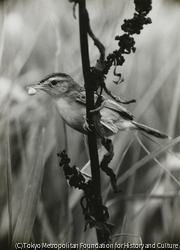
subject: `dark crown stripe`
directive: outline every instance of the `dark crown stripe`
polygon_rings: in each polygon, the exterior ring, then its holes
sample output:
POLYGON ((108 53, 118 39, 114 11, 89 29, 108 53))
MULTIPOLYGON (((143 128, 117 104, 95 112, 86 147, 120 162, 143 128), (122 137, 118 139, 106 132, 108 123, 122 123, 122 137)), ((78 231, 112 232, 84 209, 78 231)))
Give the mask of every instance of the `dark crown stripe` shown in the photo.
POLYGON ((60 77, 68 77, 70 76, 64 73, 53 73, 51 74, 50 74, 44 77, 40 82, 41 83, 42 83, 49 79, 50 78, 59 76, 60 77))

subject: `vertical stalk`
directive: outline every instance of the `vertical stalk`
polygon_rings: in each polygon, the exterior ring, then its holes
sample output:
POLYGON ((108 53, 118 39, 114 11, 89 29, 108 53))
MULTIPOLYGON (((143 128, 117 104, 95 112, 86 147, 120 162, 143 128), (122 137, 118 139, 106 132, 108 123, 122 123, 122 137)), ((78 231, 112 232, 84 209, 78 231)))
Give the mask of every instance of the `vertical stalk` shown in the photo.
POLYGON ((7 168, 6 172, 7 176, 7 197, 8 209, 9 223, 8 228, 9 226, 8 237, 8 249, 11 249, 12 239, 13 233, 12 216, 12 183, 11 160, 10 142, 10 138, 9 123, 9 115, 8 113, 7 136, 7 168))
MULTIPOLYGON (((81 51, 82 63, 83 73, 84 77, 86 93, 86 109, 87 119, 90 129, 89 131, 88 129, 88 139, 90 159, 91 165, 91 169, 93 186, 94 190, 93 191, 94 195, 97 205, 95 208, 95 216, 98 222, 103 218, 102 202, 101 191, 100 172, 98 154, 96 138, 96 134, 94 130, 93 124, 92 113, 89 111, 94 109, 94 91, 93 91, 91 79, 90 74, 90 65, 88 45, 88 39, 87 35, 88 25, 88 19, 85 0, 80 0, 79 3, 79 17, 80 39, 81 51)), ((105 236, 101 234, 101 230, 96 229, 98 241, 100 243, 106 242, 105 236)))

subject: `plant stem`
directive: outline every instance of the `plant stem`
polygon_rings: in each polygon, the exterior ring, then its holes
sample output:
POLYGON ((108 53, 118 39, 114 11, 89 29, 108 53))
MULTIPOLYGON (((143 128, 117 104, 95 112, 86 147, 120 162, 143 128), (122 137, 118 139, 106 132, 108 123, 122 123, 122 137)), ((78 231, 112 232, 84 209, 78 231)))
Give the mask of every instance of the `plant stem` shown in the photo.
MULTIPOLYGON (((94 91, 93 91, 91 79, 90 74, 90 65, 88 45, 88 39, 87 35, 88 29, 88 17, 87 13, 85 0, 80 0, 79 3, 79 17, 80 39, 81 51, 82 63, 83 73, 84 77, 86 93, 86 109, 87 119, 89 126, 90 130, 88 130, 88 139, 90 159, 91 164, 91 168, 93 187, 93 191, 94 197, 96 201, 97 206, 93 209, 95 209, 95 216, 97 221, 101 221, 103 218, 102 202, 101 191, 100 172, 98 154, 96 138, 96 134, 94 130, 93 123, 93 114, 89 111, 94 109, 94 91)), ((96 229, 98 241, 100 243, 106 242, 107 240, 107 236, 102 235, 101 231, 97 229, 96 229)))

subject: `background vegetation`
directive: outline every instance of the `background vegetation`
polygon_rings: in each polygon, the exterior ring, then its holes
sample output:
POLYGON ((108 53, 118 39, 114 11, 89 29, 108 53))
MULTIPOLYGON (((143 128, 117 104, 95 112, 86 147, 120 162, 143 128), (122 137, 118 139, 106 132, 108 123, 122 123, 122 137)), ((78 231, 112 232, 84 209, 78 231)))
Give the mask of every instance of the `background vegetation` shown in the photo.
MULTIPOLYGON (((1 4, 0 15, 0 117, 0 249, 4 249, 12 240, 25 242, 29 240, 38 243, 44 242, 53 243, 78 242, 91 243, 96 242, 95 230, 88 230, 84 232, 84 220, 79 202, 82 192, 70 188, 65 181, 63 172, 58 165, 57 153, 67 147, 72 164, 82 168, 86 163, 88 158, 82 135, 67 127, 67 141, 64 131, 65 127, 55 110, 51 98, 44 93, 39 92, 34 96, 28 96, 26 87, 39 80, 46 75, 56 71, 68 73, 79 83, 83 86, 79 41, 78 20, 73 19, 72 4, 65 0, 48 0, 30 1, 14 0, 1 4)), ((113 71, 109 73, 107 80, 109 88, 124 99, 137 99, 137 103, 126 106, 135 116, 137 121, 148 125, 167 133, 173 138, 178 138, 171 143, 173 147, 162 147, 161 152, 157 151, 161 143, 165 145, 170 141, 157 140, 155 142, 139 134, 132 132, 121 132, 114 138, 115 154, 111 166, 117 174, 119 186, 122 191, 121 195, 114 195, 107 176, 102 173, 103 202, 109 207, 110 221, 115 224, 114 234, 119 234, 113 241, 138 243, 141 237, 143 243, 165 242, 172 243, 179 243, 180 218, 179 211, 180 199, 179 195, 180 179, 179 128, 180 124, 179 113, 180 87, 180 6, 178 2, 166 1, 153 1, 153 9, 149 15, 154 23, 145 27, 140 36, 135 37, 137 50, 135 54, 128 55, 125 63, 120 70, 126 81, 117 87, 113 82, 114 78, 113 71), (140 161, 149 154, 143 163, 140 161)), ((115 36, 121 34, 120 27, 124 19, 131 18, 134 12, 133 1, 121 0, 112 0, 110 5, 108 0, 98 1, 92 0, 87 2, 93 31, 105 46, 108 53, 116 48, 115 36)), ((98 57, 98 51, 90 40, 91 65, 93 65, 98 57)))

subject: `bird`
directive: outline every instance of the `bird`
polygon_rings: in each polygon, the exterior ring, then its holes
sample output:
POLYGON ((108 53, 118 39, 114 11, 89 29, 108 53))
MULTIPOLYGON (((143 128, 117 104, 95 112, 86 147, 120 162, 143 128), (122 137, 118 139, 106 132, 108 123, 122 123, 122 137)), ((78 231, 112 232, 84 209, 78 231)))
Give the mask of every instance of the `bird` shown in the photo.
MULTIPOLYGON (((57 111, 66 124, 75 130, 83 134, 87 134, 87 128, 85 120, 86 114, 86 99, 85 88, 79 85, 70 75, 63 73, 53 73, 46 76, 41 80, 35 84, 28 87, 28 93, 32 95, 36 94, 36 88, 44 91, 52 97, 57 111)), ((104 130, 104 136, 107 137, 117 134, 119 131, 134 130, 140 131, 158 138, 165 139, 170 137, 166 134, 156 129, 150 127, 146 125, 134 121, 134 117, 129 111, 114 100, 110 99, 106 97, 103 97, 104 101, 102 106, 100 109, 100 122, 104 130)), ((95 100, 97 100, 97 95, 95 92, 95 100)))

